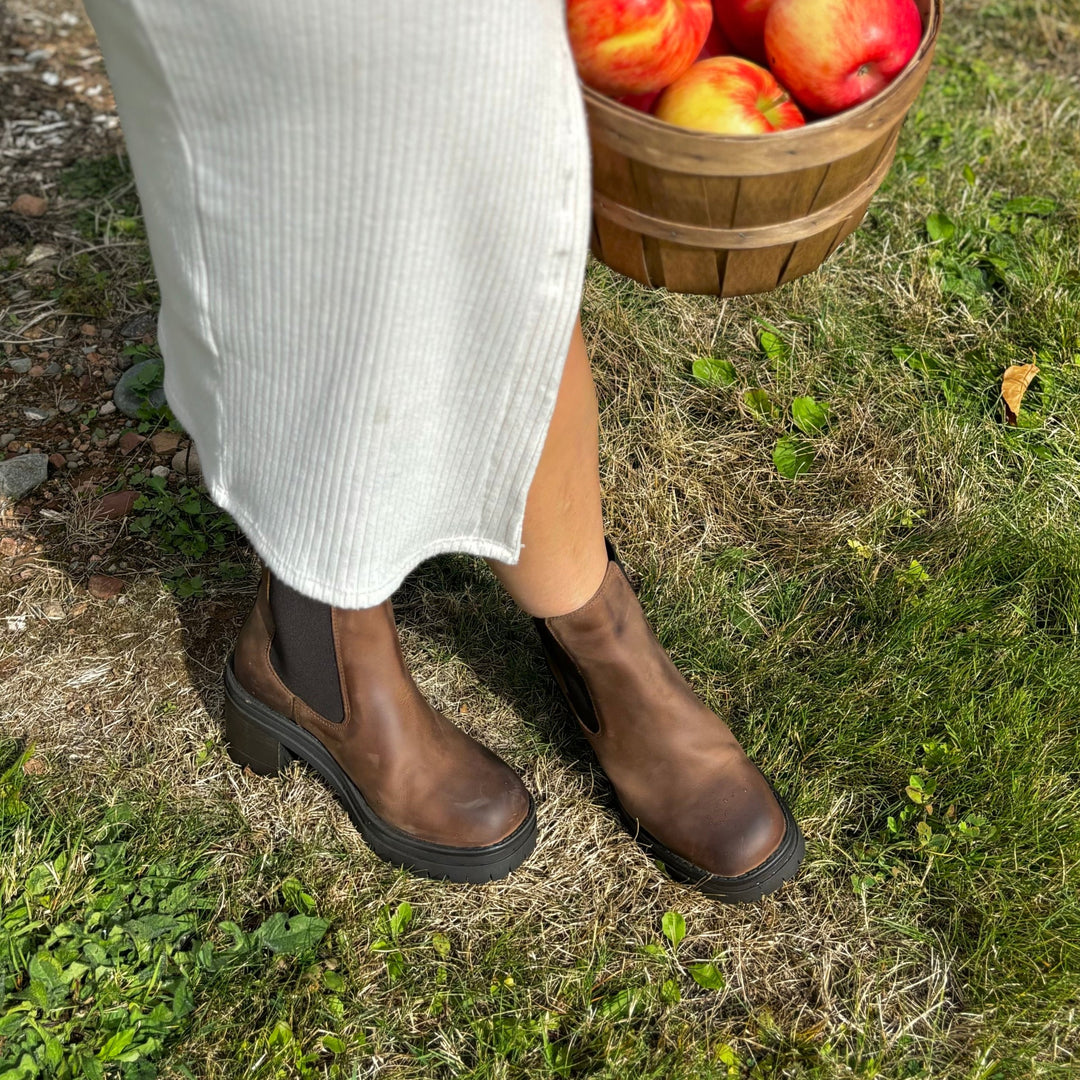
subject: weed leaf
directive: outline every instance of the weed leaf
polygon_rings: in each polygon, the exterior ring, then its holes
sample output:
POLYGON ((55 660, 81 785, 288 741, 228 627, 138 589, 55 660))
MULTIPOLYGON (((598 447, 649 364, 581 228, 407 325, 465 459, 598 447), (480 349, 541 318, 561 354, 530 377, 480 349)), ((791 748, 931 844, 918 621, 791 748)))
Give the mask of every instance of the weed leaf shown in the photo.
POLYGON ((597 1010, 597 1014, 604 1019, 613 1020, 625 1018, 631 1015, 637 1002, 637 992, 631 989, 623 989, 617 993, 604 999, 600 1004, 597 1010))
POLYGON ((686 936, 686 922, 681 913, 674 911, 667 911, 662 918, 662 932, 672 944, 673 948, 677 949, 679 944, 686 936))
POLYGON ((693 361, 692 372, 694 377, 707 386, 729 387, 736 382, 736 371, 731 361, 713 357, 701 357, 693 361))
POLYGON ((411 906, 406 900, 398 905, 389 921, 390 935, 396 940, 400 935, 408 926, 412 920, 413 916, 413 910, 411 906))
POLYGON ((792 417, 795 424, 807 436, 818 434, 826 427, 829 417, 829 410, 827 405, 819 405, 812 396, 795 397, 792 403, 792 417))
POLYGON ((933 357, 924 352, 903 346, 894 346, 892 350, 894 356, 907 366, 925 376, 931 377, 942 373, 942 367, 933 357))
POLYGON ((932 213, 926 220, 926 230, 931 241, 935 242, 952 240, 956 231, 956 225, 946 213, 932 213))
POLYGON ((765 390, 758 388, 752 388, 745 391, 743 399, 750 412, 758 419, 766 419, 776 415, 777 410, 765 390))
POLYGON ((808 471, 815 459, 815 453, 812 447, 801 438, 790 434, 779 437, 773 452, 773 462, 780 475, 788 479, 794 479, 808 471))
POLYGON ((1058 203, 1051 198, 1037 197, 1020 197, 1010 200, 1003 208, 1004 212, 1010 214, 1037 216, 1048 216, 1054 214, 1059 208, 1058 203))
POLYGON ((689 965, 688 970, 691 976, 697 984, 707 989, 718 990, 725 986, 725 980, 723 975, 712 962, 708 963, 698 963, 689 965))
POLYGON ((304 915, 295 915, 289 918, 282 912, 277 912, 264 922, 254 933, 254 941, 277 954, 295 955, 309 950, 321 941, 329 926, 329 921, 304 915))
POLYGON ((759 335, 759 343, 763 351, 770 360, 778 364, 786 358, 788 349, 785 342, 777 334, 770 330, 762 330, 759 335))

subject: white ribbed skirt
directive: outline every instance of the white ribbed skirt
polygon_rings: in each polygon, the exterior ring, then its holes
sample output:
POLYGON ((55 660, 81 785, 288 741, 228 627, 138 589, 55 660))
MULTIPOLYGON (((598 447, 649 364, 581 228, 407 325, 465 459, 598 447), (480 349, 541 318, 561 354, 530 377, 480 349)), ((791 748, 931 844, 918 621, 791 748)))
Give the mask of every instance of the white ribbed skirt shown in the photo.
POLYGON ((564 0, 182 0, 86 0, 103 50, 142 203, 162 299, 159 327, 169 404, 196 443, 210 496, 233 516, 269 567, 292 588, 343 608, 381 603, 420 561, 439 552, 465 552, 516 563, 527 492, 542 450, 580 297, 588 241, 589 157, 582 101, 566 38, 564 0))

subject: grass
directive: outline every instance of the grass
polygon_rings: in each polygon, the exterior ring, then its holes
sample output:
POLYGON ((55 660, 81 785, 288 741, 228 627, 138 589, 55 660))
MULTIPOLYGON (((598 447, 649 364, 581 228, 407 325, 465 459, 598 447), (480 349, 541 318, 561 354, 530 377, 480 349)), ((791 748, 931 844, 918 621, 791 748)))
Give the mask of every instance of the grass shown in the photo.
MULTIPOLYGON (((1077 8, 1060 0, 1030 9, 1010 2, 950 6, 936 66, 867 220, 823 270, 767 296, 722 302, 648 292, 593 264, 582 305, 602 410, 602 467, 609 527, 661 638, 698 690, 790 797, 809 839, 805 871, 778 895, 751 909, 725 909, 667 880, 617 827, 608 793, 546 679, 530 627, 476 560, 451 556, 422 565, 395 598, 408 660, 430 700, 520 769, 540 802, 538 852, 508 881, 481 888, 417 881, 378 863, 321 786, 299 771, 273 782, 238 773, 220 747, 218 672, 254 584, 208 578, 203 599, 179 602, 162 581, 184 555, 162 549, 119 604, 94 604, 65 621, 42 617, 51 603, 73 610, 79 598, 59 556, 76 515, 40 525, 46 553, 9 578, 0 616, 28 618, 24 632, 0 641, 5 730, 37 747, 29 758, 7 743, 0 848, 1 1077, 68 1075, 196 1077, 900 1077, 978 1079, 1076 1076, 1080 1046, 1080 645, 1080 125, 1077 8), (1014 427, 1004 422, 998 390, 1006 366, 1035 361, 1040 369, 1014 427), (794 435, 814 460, 794 481, 778 474, 772 452, 794 435), (796 425, 791 406, 807 396, 828 409, 825 423, 796 425), (93 947, 115 949, 95 968, 93 947)), ((251 566, 226 526, 203 523, 230 563, 251 566)), ((150 539, 177 531, 171 505, 160 505, 150 539)))

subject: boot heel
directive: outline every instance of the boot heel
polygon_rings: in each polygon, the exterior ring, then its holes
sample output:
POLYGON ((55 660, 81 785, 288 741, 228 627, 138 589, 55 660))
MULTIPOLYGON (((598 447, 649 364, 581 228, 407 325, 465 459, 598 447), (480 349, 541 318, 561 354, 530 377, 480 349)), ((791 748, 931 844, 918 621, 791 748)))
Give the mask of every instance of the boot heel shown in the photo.
POLYGON ((226 749, 231 759, 240 766, 250 768, 255 774, 264 776, 275 775, 285 770, 293 758, 286 748, 271 735, 244 715, 238 706, 227 695, 224 709, 226 749))

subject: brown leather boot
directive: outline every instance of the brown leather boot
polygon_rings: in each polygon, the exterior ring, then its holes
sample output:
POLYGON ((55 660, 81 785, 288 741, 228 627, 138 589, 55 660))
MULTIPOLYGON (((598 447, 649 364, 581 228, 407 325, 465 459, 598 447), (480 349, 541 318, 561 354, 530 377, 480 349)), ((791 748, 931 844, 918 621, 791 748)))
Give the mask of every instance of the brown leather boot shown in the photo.
POLYGON ((317 639, 325 625, 325 646, 308 655, 336 687, 308 683, 307 698, 318 701, 322 713, 289 689, 305 680, 294 655, 291 675, 275 642, 275 620, 270 598, 270 574, 264 572, 254 608, 242 629, 225 674, 225 727, 230 757, 264 775, 278 772, 296 756, 314 768, 338 795, 366 841, 381 858, 426 875, 464 882, 483 882, 505 876, 528 856, 535 843, 536 821, 532 798, 510 767, 431 708, 403 665, 391 601, 370 609, 346 610, 306 601, 309 622, 300 633, 317 639))
POLYGON ((609 541, 609 566, 600 588, 585 605, 566 615, 534 620, 555 678, 612 785, 627 825, 641 844, 664 863, 673 876, 727 902, 751 902, 776 889, 796 872, 805 851, 800 830, 765 778, 749 760, 728 727, 697 698, 654 635, 609 541))

